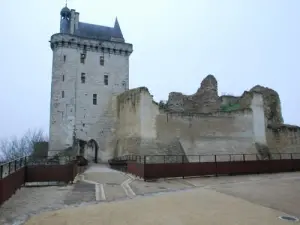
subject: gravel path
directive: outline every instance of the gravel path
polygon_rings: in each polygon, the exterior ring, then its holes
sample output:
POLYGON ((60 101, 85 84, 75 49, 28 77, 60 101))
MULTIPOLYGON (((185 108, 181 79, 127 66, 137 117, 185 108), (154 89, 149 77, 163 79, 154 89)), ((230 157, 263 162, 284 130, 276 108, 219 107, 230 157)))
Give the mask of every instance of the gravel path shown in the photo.
POLYGON ((25 187, 20 189, 7 201, 1 206, 0 211, 0 225, 12 225, 22 224, 31 216, 46 211, 62 208, 64 207, 64 201, 66 197, 72 190, 72 185, 57 187, 58 186, 47 187, 25 187))

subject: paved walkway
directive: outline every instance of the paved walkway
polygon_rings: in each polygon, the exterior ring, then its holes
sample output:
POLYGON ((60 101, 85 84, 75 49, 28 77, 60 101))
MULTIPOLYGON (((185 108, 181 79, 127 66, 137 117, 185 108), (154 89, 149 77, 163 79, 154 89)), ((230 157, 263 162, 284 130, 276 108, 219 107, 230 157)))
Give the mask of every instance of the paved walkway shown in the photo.
POLYGON ((204 189, 196 189, 189 191, 185 191, 174 193, 169 193, 162 195, 157 195, 150 197, 138 197, 131 200, 119 201, 108 203, 94 205, 78 208, 66 209, 42 214, 32 218, 25 225, 64 225, 66 224, 79 225, 87 224, 92 225, 123 225, 127 224, 134 225, 160 225, 174 225, 225 224, 233 224, 254 225, 254 224, 275 225, 290 224, 277 218, 283 214, 283 213, 233 197, 210 190, 204 189))
POLYGON ((127 198, 127 197, 131 198, 135 196, 135 194, 129 185, 133 180, 130 176, 126 174, 109 168, 104 165, 93 165, 85 171, 80 177, 79 180, 84 183, 95 184, 95 197, 96 201, 110 201, 118 199, 127 198))

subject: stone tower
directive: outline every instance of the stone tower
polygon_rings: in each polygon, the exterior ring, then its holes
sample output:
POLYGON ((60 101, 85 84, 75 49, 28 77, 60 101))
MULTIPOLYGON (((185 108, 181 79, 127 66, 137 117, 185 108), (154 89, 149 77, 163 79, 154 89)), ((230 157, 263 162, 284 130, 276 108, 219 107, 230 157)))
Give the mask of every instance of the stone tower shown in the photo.
POLYGON ((106 141, 110 134, 113 124, 111 109, 111 105, 112 97, 129 89, 129 57, 132 52, 132 44, 126 43, 125 41, 117 19, 113 27, 109 27, 85 23, 79 21, 79 13, 72 9, 71 10, 66 6, 60 11, 60 32, 51 36, 50 42, 53 53, 52 78, 51 89, 49 155, 53 155, 59 151, 70 147, 74 144, 74 140, 79 140, 88 143, 92 141, 98 150, 94 159, 105 160, 105 151, 106 141))

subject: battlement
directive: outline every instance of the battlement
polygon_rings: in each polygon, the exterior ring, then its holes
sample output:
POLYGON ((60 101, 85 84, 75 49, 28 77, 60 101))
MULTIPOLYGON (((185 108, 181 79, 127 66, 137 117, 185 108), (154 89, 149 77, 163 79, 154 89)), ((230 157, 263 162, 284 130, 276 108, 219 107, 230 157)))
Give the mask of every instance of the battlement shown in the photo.
POLYGON ((83 50, 88 51, 105 53, 121 55, 129 55, 133 52, 133 48, 132 44, 127 43, 123 42, 105 41, 98 42, 100 41, 96 39, 82 37, 75 35, 59 33, 56 33, 51 36, 50 42, 50 46, 52 50, 54 50, 60 47, 75 49, 83 50))

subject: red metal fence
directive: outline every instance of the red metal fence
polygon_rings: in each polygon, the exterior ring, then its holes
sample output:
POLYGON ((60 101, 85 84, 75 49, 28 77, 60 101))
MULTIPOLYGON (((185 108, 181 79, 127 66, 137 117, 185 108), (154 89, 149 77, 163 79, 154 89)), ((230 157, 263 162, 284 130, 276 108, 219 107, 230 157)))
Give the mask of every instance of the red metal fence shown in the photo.
POLYGON ((43 158, 33 159, 26 157, 4 164, 0 165, 0 205, 10 198, 18 189, 28 182, 63 182, 67 183, 72 182, 77 174, 82 172, 86 167, 77 166, 77 162, 70 158, 62 160, 59 159, 55 160, 51 159, 51 160, 43 158))
POLYGON ((175 156, 147 156, 137 157, 136 160, 127 160, 126 166, 127 172, 148 180, 161 178, 176 177, 186 177, 210 175, 232 175, 243 174, 274 173, 283 172, 300 171, 300 154, 294 153, 290 153, 288 154, 277 154, 272 157, 273 158, 263 159, 256 155, 227 155, 183 156, 176 156, 176 158, 181 160, 174 161, 175 156), (205 157, 209 157, 214 160, 206 160, 200 161, 205 157), (200 159, 198 160, 190 160, 194 158, 200 159))
POLYGON ((21 168, 15 172, 0 180, 0 205, 11 197, 15 192, 18 189, 24 184, 25 170, 24 166, 23 168, 21 168))

